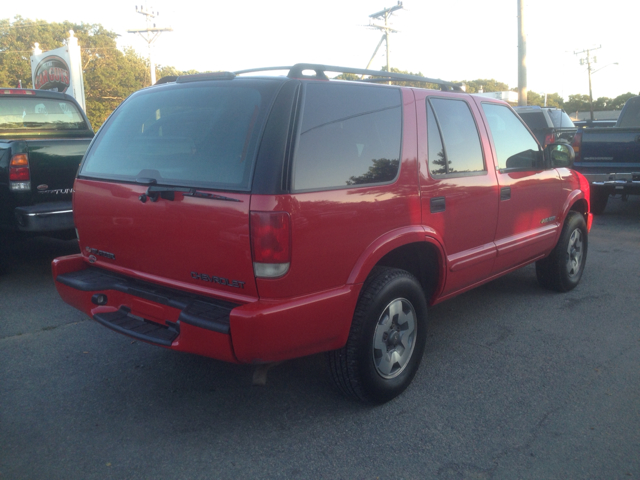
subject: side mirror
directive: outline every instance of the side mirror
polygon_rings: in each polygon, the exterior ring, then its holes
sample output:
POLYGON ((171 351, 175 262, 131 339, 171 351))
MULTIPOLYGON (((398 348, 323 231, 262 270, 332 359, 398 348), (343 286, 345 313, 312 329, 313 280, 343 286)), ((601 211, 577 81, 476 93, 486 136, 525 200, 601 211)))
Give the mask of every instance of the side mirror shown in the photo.
POLYGON ((554 143, 548 145, 545 149, 545 156, 549 161, 549 165, 553 168, 572 168, 575 157, 575 153, 571 145, 564 143, 554 143))

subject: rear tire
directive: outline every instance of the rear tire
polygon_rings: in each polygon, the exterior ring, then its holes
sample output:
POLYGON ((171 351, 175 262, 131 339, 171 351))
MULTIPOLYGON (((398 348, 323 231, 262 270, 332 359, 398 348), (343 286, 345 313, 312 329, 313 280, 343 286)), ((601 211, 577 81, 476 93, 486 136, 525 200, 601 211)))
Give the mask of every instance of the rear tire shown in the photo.
POLYGON ((599 215, 603 213, 607 205, 609 196, 608 192, 600 189, 592 187, 590 197, 591 213, 595 215, 599 215))
POLYGON ((583 273, 587 257, 588 245, 588 234, 584 218, 579 212, 571 211, 567 216, 557 245, 548 257, 536 262, 536 273, 539 284, 546 288, 560 292, 568 292, 577 286, 583 273))
POLYGON ((376 266, 364 285, 354 315, 350 332, 346 345, 341 349, 327 353, 328 361, 332 379, 338 388, 345 396, 368 403, 381 404, 393 399, 405 390, 411 382, 419 367, 424 351, 426 341, 427 305, 421 285, 414 276, 403 270, 376 266))

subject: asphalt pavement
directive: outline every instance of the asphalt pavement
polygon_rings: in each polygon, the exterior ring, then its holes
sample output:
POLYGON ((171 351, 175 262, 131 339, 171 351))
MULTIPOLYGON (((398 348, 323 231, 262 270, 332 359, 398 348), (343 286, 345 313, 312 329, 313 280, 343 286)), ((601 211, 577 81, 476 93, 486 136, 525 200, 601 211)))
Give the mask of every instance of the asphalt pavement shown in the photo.
POLYGON ((165 350, 110 332, 58 298, 49 268, 52 258, 77 252, 77 242, 38 238, 0 248, 0 479, 236 479, 241 478, 396 479, 640 479, 640 197, 632 197, 626 202, 612 198, 604 215, 596 218, 591 234, 587 263, 581 285, 565 295, 539 288, 531 265, 430 309, 430 334, 421 369, 405 394, 384 406, 366 407, 343 398, 331 387, 322 354, 291 361, 270 369, 266 386, 252 386, 253 368, 165 350))

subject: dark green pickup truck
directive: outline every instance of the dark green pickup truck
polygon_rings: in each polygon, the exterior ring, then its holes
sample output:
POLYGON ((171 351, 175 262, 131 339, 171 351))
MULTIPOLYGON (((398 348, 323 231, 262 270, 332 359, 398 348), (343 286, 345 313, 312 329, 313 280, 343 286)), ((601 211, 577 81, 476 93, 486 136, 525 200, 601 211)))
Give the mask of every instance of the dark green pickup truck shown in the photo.
POLYGON ((15 233, 68 237, 73 234, 72 195, 75 176, 80 162, 94 135, 88 119, 74 98, 62 93, 37 90, 0 88, 0 234, 15 233))

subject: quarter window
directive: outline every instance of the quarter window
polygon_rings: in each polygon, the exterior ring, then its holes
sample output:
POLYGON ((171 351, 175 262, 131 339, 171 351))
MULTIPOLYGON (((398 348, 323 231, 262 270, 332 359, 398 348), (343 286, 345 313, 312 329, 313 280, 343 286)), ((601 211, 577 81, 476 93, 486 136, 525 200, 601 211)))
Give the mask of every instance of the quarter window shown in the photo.
POLYGON ((321 83, 308 83, 305 90, 304 104, 294 163, 293 187, 296 191, 335 188, 392 182, 396 177, 399 169, 402 128, 401 94, 399 89, 376 86, 363 86, 321 83))
POLYGON ((512 110, 506 106, 497 104, 483 103, 482 107, 489 125, 489 129, 493 140, 500 169, 520 169, 527 170, 540 169, 542 165, 542 156, 536 141, 526 128, 522 122, 512 110))
POLYGON ((465 175, 482 173, 486 171, 477 128, 469 107, 465 101, 435 98, 428 100, 427 113, 429 152, 429 168, 432 175, 459 174, 465 175))

